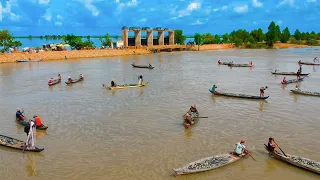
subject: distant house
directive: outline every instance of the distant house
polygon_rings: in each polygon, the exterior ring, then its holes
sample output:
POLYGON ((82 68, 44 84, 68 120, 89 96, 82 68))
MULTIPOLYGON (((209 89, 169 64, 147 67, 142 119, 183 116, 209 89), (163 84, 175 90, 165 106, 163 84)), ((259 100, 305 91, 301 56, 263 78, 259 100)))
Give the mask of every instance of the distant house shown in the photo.
POLYGON ((124 47, 124 42, 122 41, 115 41, 117 42, 112 41, 111 46, 112 49, 119 49, 124 47))

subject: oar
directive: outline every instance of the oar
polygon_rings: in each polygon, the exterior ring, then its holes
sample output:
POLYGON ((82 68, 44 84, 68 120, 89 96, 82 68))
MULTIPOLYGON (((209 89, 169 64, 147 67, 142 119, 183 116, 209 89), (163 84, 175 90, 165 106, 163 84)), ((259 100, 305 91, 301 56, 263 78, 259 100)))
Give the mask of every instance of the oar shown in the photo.
POLYGON ((193 117, 196 118, 209 118, 207 117, 193 117))
POLYGON ((256 160, 249 151, 245 148, 244 148, 249 155, 256 161, 256 160))
POLYGON ((287 156, 284 152, 275 141, 274 138, 273 140, 278 147, 285 156, 287 157, 287 156))
POLYGON ((24 147, 22 151, 23 154, 24 152, 27 147, 27 146, 25 142, 24 147))

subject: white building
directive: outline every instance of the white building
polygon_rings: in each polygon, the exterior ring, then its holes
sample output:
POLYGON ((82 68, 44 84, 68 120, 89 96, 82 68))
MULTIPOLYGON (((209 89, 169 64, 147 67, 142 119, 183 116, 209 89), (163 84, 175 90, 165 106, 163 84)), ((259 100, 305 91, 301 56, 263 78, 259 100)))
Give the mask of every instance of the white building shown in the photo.
POLYGON ((123 41, 119 41, 113 42, 112 40, 111 47, 113 49, 123 48, 124 46, 124 42, 123 41))

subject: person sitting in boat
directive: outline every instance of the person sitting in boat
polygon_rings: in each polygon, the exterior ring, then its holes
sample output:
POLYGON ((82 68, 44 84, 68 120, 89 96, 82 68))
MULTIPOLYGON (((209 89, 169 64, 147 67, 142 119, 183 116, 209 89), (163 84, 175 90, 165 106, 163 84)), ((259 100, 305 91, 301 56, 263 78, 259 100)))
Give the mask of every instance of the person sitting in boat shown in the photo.
POLYGON ((221 60, 219 58, 218 63, 219 64, 221 64, 221 60))
POLYGON ((149 64, 149 68, 152 68, 152 66, 153 65, 149 64))
POLYGON ((302 65, 300 63, 299 68, 301 74, 302 72, 302 65))
POLYGON ((295 89, 296 91, 300 91, 300 89, 299 84, 296 84, 295 89))
POLYGON ((246 151, 245 146, 246 141, 245 140, 241 140, 241 141, 235 144, 236 146, 234 150, 234 154, 238 156, 243 156, 246 151))
POLYGON ((273 152, 276 147, 273 143, 273 138, 270 137, 268 142, 267 145, 268 150, 269 150, 273 152))
POLYGON ((277 73, 278 72, 278 68, 277 70, 276 68, 274 72, 277 73))
POLYGON ((23 110, 21 111, 18 107, 16 113, 16 118, 19 122, 27 120, 25 119, 27 118, 23 115, 24 111, 23 110))
POLYGON ((48 80, 48 84, 52 84, 53 82, 53 78, 51 78, 48 80))
POLYGON ((252 61, 249 62, 250 66, 254 66, 253 65, 252 61))
POLYGON ((213 86, 211 89, 211 92, 214 93, 216 88, 218 87, 214 85, 213 86))
POLYGON ((283 84, 286 84, 287 83, 286 78, 285 76, 282 81, 283 84))
POLYGON ((298 62, 300 65, 302 61, 300 60, 298 62))
POLYGON ((191 106, 188 112, 186 113, 194 117, 198 115, 199 114, 196 108, 196 105, 195 104, 191 105, 191 106))
POLYGON ((58 74, 58 78, 61 82, 62 79, 61 74, 58 74))
POLYGON ((260 97, 264 97, 264 91, 268 88, 266 87, 261 87, 260 90, 260 97))
POLYGON ((42 123, 41 119, 39 119, 41 118, 36 115, 33 116, 34 120, 34 121, 37 127, 41 127, 44 126, 42 123))
POLYGON ((298 69, 297 74, 297 80, 299 80, 301 78, 301 74, 300 69, 298 69))
POLYGON ((68 77, 68 82, 72 82, 73 81, 71 77, 69 75, 68 77))
POLYGON ((117 85, 114 80, 113 78, 111 82, 111 87, 116 87, 117 85))
POLYGON ((138 79, 139 79, 138 84, 139 85, 143 85, 143 76, 141 74, 138 79))
POLYGON ((186 113, 184 117, 185 125, 186 126, 188 127, 189 126, 192 124, 193 124, 193 119, 189 113, 186 113))
POLYGON ((80 74, 79 78, 82 79, 84 78, 83 74, 80 74))

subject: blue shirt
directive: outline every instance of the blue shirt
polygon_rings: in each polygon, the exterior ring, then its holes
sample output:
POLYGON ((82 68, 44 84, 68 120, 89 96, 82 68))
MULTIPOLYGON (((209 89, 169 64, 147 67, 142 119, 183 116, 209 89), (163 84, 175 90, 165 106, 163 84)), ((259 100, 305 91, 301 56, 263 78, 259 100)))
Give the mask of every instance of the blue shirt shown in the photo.
POLYGON ((18 111, 16 113, 16 118, 21 118, 23 116, 22 112, 18 111))
POLYGON ((245 147, 245 146, 240 143, 238 143, 236 144, 236 148, 235 152, 240 155, 241 155, 243 150, 245 147))
POLYGON ((213 86, 211 90, 213 93, 215 91, 215 87, 213 86))

